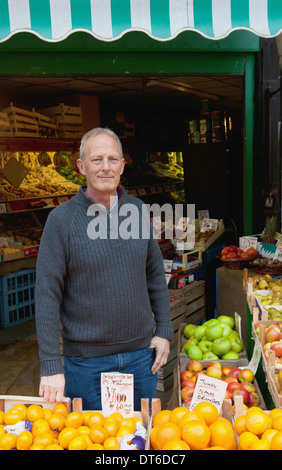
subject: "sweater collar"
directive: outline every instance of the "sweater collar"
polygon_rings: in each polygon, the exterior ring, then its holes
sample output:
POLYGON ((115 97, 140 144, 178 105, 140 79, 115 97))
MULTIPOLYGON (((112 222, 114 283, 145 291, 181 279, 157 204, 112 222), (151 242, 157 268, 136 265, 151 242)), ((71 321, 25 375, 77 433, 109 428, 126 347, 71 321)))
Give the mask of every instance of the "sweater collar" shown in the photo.
MULTIPOLYGON (((95 200, 94 200, 89 196, 86 194, 87 186, 81 186, 77 194, 78 203, 80 203, 84 205, 86 204, 88 205, 92 204, 96 204, 95 200)), ((128 192, 127 190, 119 186, 118 186, 117 191, 118 203, 128 192)))

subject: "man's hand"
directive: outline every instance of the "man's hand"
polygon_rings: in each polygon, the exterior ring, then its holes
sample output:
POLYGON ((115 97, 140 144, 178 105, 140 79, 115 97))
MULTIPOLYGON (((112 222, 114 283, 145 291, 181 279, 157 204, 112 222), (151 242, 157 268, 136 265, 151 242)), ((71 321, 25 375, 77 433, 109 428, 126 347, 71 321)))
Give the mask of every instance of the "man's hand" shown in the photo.
POLYGON ((39 390, 39 395, 47 401, 52 402, 62 402, 64 396, 65 380, 64 374, 56 374, 49 376, 42 376, 41 378, 39 390))
POLYGON ((159 369, 165 365, 170 351, 170 343, 168 339, 163 338, 156 336, 155 335, 152 339, 149 347, 155 348, 156 353, 156 357, 153 365, 151 370, 153 374, 157 373, 159 369))

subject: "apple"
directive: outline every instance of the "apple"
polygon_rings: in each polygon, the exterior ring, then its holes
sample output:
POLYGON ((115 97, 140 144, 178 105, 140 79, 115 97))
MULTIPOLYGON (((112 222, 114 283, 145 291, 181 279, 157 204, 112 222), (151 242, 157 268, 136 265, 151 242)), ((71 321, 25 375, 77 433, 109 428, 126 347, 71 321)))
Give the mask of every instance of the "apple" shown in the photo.
POLYGON ((231 338, 231 343, 232 351, 233 351, 239 354, 244 350, 244 345, 242 340, 238 337, 234 338, 231 338))
POLYGON ((267 330, 265 334, 265 339, 267 343, 272 343, 272 342, 281 340, 282 336, 281 331, 278 325, 271 325, 267 330))
POLYGON ((254 380, 254 374, 252 370, 247 368, 243 369, 239 372, 238 377, 239 382, 247 381, 248 382, 252 383, 254 380))
POLYGON ((282 387, 282 371, 280 371, 278 375, 278 380, 281 387, 282 387))
POLYGON ((199 325, 201 326, 197 326, 193 333, 193 337, 198 341, 202 341, 200 340, 205 336, 205 332, 206 328, 204 325, 199 325))
POLYGON ((228 383, 227 387, 227 391, 232 395, 235 390, 239 390, 243 388, 239 382, 231 382, 229 383, 228 383))
POLYGON ((237 378, 230 376, 227 377, 223 380, 227 383, 235 382, 239 383, 237 379, 237 378))
POLYGON ((189 344, 186 349, 186 352, 188 356, 191 360, 197 360, 197 361, 202 359, 202 352, 198 346, 193 344, 189 344))
POLYGON ((221 338, 223 334, 223 330, 220 324, 215 324, 215 325, 207 327, 206 326, 205 335, 207 340, 212 341, 217 340, 215 339, 221 338))
POLYGON ((186 326, 183 331, 184 336, 188 339, 190 339, 193 335, 194 330, 196 329, 196 325, 190 324, 186 325, 186 326))
POLYGON ((221 369, 216 366, 211 366, 209 367, 208 367, 206 372, 207 376, 215 378, 220 379, 222 375, 221 369))
POLYGON ((202 339, 198 344, 198 346, 201 350, 203 354, 209 351, 211 351, 212 347, 212 342, 207 340, 202 339))
POLYGON ((232 346, 230 341, 228 338, 224 338, 222 337, 217 339, 216 338, 213 342, 212 347, 212 352, 218 356, 221 357, 228 353, 231 349, 232 346))
POLYGON ((193 375, 194 374, 190 371, 186 369, 186 370, 183 371, 180 375, 180 380, 181 382, 185 380, 190 379, 193 375))
POLYGON ((181 389, 181 396, 182 400, 186 400, 190 398, 192 398, 192 397, 194 393, 194 388, 189 387, 185 387, 181 389))
POLYGON ((232 369, 229 367, 223 367, 222 369, 222 373, 223 377, 228 377, 228 376, 232 369))
POLYGON ((229 338, 237 338, 239 337, 239 333, 235 330, 231 330, 231 332, 229 336, 229 338))
POLYGON ((192 381, 191 379, 187 379, 182 382, 181 383, 181 389, 186 387, 195 388, 195 381, 192 381))
POLYGON ((239 358, 239 353, 236 352, 231 350, 231 351, 226 354, 223 356, 222 357, 223 360, 238 360, 239 358))
POLYGON ((203 366, 202 366, 201 362, 200 362, 196 360, 191 360, 188 364, 187 369, 193 373, 201 372, 203 370, 203 366))
POLYGON ((241 381, 241 386, 249 392, 255 392, 256 390, 256 388, 254 384, 247 381, 243 381, 242 383, 241 381))
POLYGON ((182 403, 188 406, 189 408, 192 402, 192 398, 187 398, 189 399, 184 400, 182 403))
POLYGON ((233 368, 230 374, 230 376, 235 377, 237 380, 238 378, 238 376, 241 370, 242 369, 237 368, 233 368))
POLYGON ((212 366, 219 367, 217 368, 222 369, 222 367, 219 361, 212 361, 207 364, 207 368, 212 366))
POLYGON ((232 397, 233 401, 235 401, 235 397, 238 396, 242 396, 243 398, 243 402, 247 407, 249 404, 250 398, 250 394, 246 389, 242 388, 240 389, 235 389, 233 392, 232 397))
POLYGON ((232 397, 228 391, 226 389, 224 399, 231 400, 232 398, 232 397))
POLYGON ((280 358, 281 356, 282 358, 282 342, 276 342, 271 345, 270 349, 275 351, 275 356, 280 358))
POLYGON ((209 360, 207 361, 215 360, 219 359, 219 357, 211 351, 204 353, 202 359, 203 360, 209 360))
POLYGON ((222 323, 219 325, 221 326, 223 330, 223 335, 221 336, 225 337, 229 337, 232 331, 232 330, 229 325, 222 323))
POLYGON ((235 321, 233 317, 225 316, 227 315, 222 315, 217 318, 217 320, 221 323, 226 323, 231 329, 231 331, 234 327, 235 323, 235 321))
POLYGON ((211 327, 218 324, 219 323, 218 319, 213 318, 209 320, 204 323, 204 326, 207 327, 211 327))
POLYGON ((258 406, 260 404, 260 400, 259 396, 257 392, 250 392, 249 406, 251 407, 258 406))

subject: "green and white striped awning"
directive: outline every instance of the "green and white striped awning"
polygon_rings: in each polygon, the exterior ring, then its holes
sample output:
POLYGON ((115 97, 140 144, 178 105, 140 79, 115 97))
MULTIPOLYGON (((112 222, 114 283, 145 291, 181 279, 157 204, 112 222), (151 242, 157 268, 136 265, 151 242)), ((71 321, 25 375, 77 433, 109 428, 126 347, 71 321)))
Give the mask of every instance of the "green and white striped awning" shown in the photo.
POLYGON ((250 31, 259 36, 267 38, 276 36, 282 31, 282 0, 0 0, 0 42, 5 41, 13 35, 20 32, 29 32, 33 33, 43 40, 53 42, 61 41, 72 33, 78 31, 85 31, 101 41, 112 41, 121 37, 126 33, 132 31, 141 31, 153 38, 160 41, 170 40, 184 31, 194 31, 209 39, 221 39, 227 37, 233 30, 244 29, 250 31))

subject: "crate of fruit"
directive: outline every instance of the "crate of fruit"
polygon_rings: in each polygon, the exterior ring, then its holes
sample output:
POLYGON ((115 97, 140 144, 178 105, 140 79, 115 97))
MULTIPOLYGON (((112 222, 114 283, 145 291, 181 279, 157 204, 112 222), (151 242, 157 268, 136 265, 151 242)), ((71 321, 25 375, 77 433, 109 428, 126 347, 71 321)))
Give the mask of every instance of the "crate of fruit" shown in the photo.
POLYGON ((10 103, 10 106, 4 110, 7 114, 11 129, 13 137, 26 137, 30 138, 35 137, 35 138, 40 136, 39 132, 38 123, 36 119, 35 110, 33 109, 32 111, 17 107, 14 106, 13 103, 10 103))
POLYGON ((41 109, 40 112, 45 115, 50 117, 56 121, 57 125, 58 133, 58 137, 68 139, 68 138, 75 139, 80 139, 84 133, 83 128, 82 113, 81 106, 69 106, 61 103, 57 106, 41 109))

